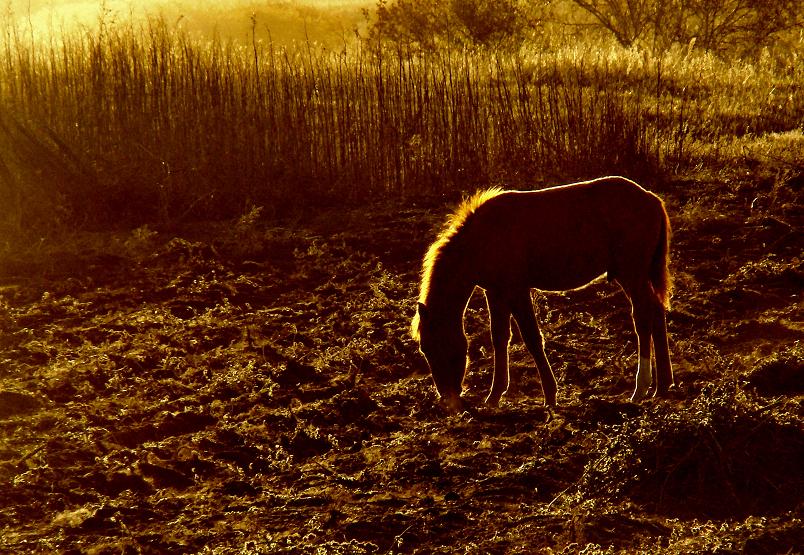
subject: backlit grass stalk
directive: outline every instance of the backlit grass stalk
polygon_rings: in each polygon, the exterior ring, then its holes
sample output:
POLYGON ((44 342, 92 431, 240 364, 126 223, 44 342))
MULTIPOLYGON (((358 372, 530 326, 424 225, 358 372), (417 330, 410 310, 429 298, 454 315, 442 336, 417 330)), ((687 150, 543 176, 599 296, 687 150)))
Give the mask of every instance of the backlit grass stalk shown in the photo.
MULTIPOLYGON (((287 207, 474 188, 492 183, 524 187, 550 177, 582 178, 607 173, 642 174, 677 168, 693 161, 692 141, 734 131, 727 124, 710 125, 718 108, 710 106, 713 87, 699 81, 701 59, 685 60, 679 52, 664 61, 623 49, 576 47, 548 53, 445 52, 421 55, 400 47, 378 53, 355 46, 342 52, 321 51, 308 44, 295 49, 279 49, 256 42, 243 46, 222 41, 198 42, 154 19, 146 27, 106 26, 100 34, 73 34, 46 45, 34 44, 11 26, 5 30, 0 57, 0 185, 14 201, 3 205, 1 222, 16 228, 53 224, 99 226, 235 216, 253 205, 265 205, 269 214, 287 207)), ((726 80, 716 85, 730 91, 724 110, 742 114, 753 128, 784 123, 783 108, 769 108, 762 94, 785 95, 766 67, 746 86, 745 77, 705 60, 711 77, 726 80)))

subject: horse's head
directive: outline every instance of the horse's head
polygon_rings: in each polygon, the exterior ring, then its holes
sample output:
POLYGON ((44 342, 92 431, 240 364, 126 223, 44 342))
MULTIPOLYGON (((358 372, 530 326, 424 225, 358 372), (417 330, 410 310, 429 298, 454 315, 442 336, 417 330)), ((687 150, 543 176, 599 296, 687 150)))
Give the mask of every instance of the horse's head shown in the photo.
POLYGON ((460 323, 449 325, 436 317, 426 305, 419 303, 417 314, 414 318, 412 329, 414 337, 418 339, 420 348, 430 368, 433 379, 439 394, 451 410, 457 410, 461 404, 460 397, 464 375, 468 361, 467 356, 468 343, 460 323))

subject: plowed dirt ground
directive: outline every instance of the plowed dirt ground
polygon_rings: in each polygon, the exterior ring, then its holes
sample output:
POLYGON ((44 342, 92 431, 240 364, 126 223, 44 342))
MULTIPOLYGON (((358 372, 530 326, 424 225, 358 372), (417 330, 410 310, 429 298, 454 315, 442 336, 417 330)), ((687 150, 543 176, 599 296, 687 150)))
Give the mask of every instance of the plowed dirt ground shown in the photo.
POLYGON ((533 292, 551 360, 559 380, 559 409, 545 411, 534 366, 518 336, 512 344, 512 387, 498 409, 481 405, 491 381, 491 348, 482 293, 476 291, 467 314, 471 360, 466 396, 474 408, 451 417, 439 406, 427 369, 407 331, 415 305, 420 259, 451 205, 443 200, 319 213, 278 222, 248 214, 236 222, 181 229, 70 237, 6 256, 0 269, 0 551, 11 553, 634 553, 794 553, 803 549, 804 391, 804 198, 800 177, 781 184, 747 182, 673 183, 661 190, 673 223, 672 262, 676 286, 669 326, 677 386, 668 399, 629 403, 637 357, 626 297, 605 279, 568 294, 533 292))

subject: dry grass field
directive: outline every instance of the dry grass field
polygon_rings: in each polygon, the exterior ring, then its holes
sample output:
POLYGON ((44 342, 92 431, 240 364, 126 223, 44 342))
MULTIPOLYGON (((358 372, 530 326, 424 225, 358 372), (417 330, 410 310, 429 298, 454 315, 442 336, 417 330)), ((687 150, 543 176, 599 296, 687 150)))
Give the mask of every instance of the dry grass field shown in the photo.
POLYGON ((338 52, 303 44, 291 49, 254 42, 198 41, 157 20, 143 27, 119 26, 33 45, 19 29, 7 28, 0 50, 0 468, 0 553, 795 553, 802 548, 804 418, 804 114, 802 45, 791 55, 729 61, 691 48, 674 48, 658 56, 613 45, 578 44, 547 51, 418 53, 401 48, 376 51, 355 45, 338 52), (498 409, 482 406, 491 378, 491 344, 483 295, 474 294, 466 316, 471 360, 465 395, 472 408, 455 416, 445 413, 408 329, 415 307, 421 258, 448 213, 465 193, 490 185, 533 188, 609 173, 629 175, 664 198, 673 227, 671 265, 676 284, 668 325, 677 385, 668 398, 631 403, 637 349, 625 296, 604 279, 576 292, 532 293, 559 385, 559 408, 544 410, 536 371, 518 335, 512 343, 512 386, 498 409))

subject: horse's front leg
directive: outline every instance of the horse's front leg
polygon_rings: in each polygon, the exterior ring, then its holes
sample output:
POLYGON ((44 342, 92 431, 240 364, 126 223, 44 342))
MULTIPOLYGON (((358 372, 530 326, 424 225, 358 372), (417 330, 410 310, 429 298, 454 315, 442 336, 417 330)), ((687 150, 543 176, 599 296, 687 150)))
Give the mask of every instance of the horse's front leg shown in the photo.
POLYGON ((512 305, 512 312, 524 341, 536 363, 541 382, 545 405, 552 407, 556 407, 557 385, 556 380, 544 351, 544 341, 538 325, 529 289, 517 295, 512 305))
POLYGON ((493 292, 487 291, 486 294, 491 326, 491 334, 494 353, 494 372, 491 390, 485 402, 493 406, 497 406, 502 396, 508 389, 509 383, 508 349, 511 336, 511 311, 508 303, 493 292))

